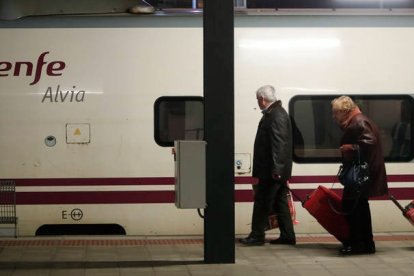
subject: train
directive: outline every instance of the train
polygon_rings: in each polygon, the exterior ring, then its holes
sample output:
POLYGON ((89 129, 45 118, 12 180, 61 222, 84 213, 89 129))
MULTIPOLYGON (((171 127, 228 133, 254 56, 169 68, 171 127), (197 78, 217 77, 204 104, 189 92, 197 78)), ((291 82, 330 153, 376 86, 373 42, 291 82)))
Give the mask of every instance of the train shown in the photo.
MULTIPOLYGON (((155 236, 172 235, 202 235, 204 221, 197 210, 175 208, 175 194, 174 157, 171 152, 173 140, 203 140, 203 20, 201 13, 160 11, 150 15, 127 15, 39 16, 0 21, 0 181, 15 184, 16 231, 19 236, 88 234, 110 234, 155 236)), ((342 187, 335 178, 340 165, 339 146, 340 131, 331 118, 330 101, 339 95, 348 95, 354 98, 364 112, 376 122, 381 130, 390 193, 403 205, 414 199, 414 153, 412 141, 414 78, 414 17, 408 12, 383 11, 365 14, 354 11, 258 11, 236 12, 234 20, 235 149, 235 232, 239 235, 249 233, 252 213, 252 156, 254 138, 261 115, 254 93, 261 85, 270 84, 276 88, 278 98, 291 116, 294 127, 294 164, 289 186, 302 200, 320 185, 328 187, 341 194, 342 187)), ((404 232, 413 230, 389 198, 381 197, 370 200, 374 232, 404 232)), ((327 233, 301 205, 302 201, 295 197, 296 233, 327 233)))

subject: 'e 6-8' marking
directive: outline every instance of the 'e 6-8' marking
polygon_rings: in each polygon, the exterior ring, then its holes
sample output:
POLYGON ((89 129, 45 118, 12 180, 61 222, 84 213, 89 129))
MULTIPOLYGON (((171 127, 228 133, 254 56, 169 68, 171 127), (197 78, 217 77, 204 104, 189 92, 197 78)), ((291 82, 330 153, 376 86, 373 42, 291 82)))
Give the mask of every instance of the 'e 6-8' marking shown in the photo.
POLYGON ((74 209, 70 211, 70 213, 69 215, 67 210, 63 210, 62 213, 62 219, 64 220, 69 218, 69 217, 73 220, 78 221, 82 219, 83 217, 83 213, 81 209, 77 208, 74 209))

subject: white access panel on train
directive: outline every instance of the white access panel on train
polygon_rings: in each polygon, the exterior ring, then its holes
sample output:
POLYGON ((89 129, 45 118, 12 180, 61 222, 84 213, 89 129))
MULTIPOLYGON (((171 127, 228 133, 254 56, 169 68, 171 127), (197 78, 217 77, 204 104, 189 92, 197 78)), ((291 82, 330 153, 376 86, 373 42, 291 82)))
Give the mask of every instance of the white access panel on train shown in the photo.
POLYGON ((175 204, 177 208, 189 209, 196 208, 206 208, 206 169, 205 171, 206 163, 206 141, 175 141, 175 204))

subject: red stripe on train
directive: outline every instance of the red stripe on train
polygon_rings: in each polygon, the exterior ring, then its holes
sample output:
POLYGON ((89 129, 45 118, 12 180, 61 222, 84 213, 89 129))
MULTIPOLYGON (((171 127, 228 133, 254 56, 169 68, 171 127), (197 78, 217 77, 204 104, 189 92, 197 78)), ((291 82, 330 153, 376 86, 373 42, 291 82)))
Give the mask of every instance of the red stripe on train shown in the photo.
MULTIPOLYGON (((49 204, 133 204, 164 203, 175 203, 175 191, 87 191, 80 191, 78 192, 20 192, 16 193, 16 202, 18 205, 49 204)), ((414 188, 391 188, 390 193, 394 195, 397 199, 404 200, 412 200, 414 197, 414 188)), ((235 202, 252 202, 253 198, 251 190, 237 190, 235 193, 235 202)), ((314 189, 301 189, 297 190, 294 190, 295 195, 302 200, 306 199, 308 195, 312 193, 314 189)), ((379 200, 388 199, 385 197, 375 198, 375 200, 379 200)), ((336 192, 341 193, 341 189, 334 189, 336 192)), ((299 201, 296 197, 295 201, 299 201)))
POLYGON ((14 179, 16 186, 96 186, 119 185, 174 185, 175 181, 174 177, 143 177, 139 178, 58 178, 36 179, 14 179))
MULTIPOLYGON (((75 191, 71 192, 16 192, 16 198, 17 204, 96 204, 125 203, 174 203, 175 198, 174 191, 75 191)), ((135 185, 174 185, 174 177, 146 177, 142 178, 75 178, 27 179, 15 179, 16 187, 33 186, 80 186, 135 185)), ((293 176, 290 181, 292 189, 297 185, 311 183, 321 183, 330 184, 334 182, 336 176, 293 176)), ((414 198, 414 188, 391 188, 390 193, 394 195, 397 199, 406 199, 410 200, 414 198)), ((252 194, 251 190, 237 190, 235 193, 235 202, 252 202, 252 194)), ((388 175, 388 182, 414 182, 414 175, 388 175)), ((235 177, 235 184, 252 184, 258 182, 254 177, 235 177)), ((294 189, 296 194, 302 199, 305 199, 307 195, 311 193, 314 189, 294 189)), ((335 189, 340 193, 341 189, 335 189)))
POLYGON ((85 192, 20 192, 16 193, 16 204, 21 205, 32 204, 121 204, 144 203, 175 203, 175 191, 98 191, 100 192, 92 191, 87 191, 85 192))
MULTIPOLYGON (((396 199, 403 200, 410 200, 414 199, 414 188, 389 188, 389 194, 393 195, 396 199)), ((293 197, 294 201, 303 201, 307 199, 310 194, 315 190, 313 189, 297 189, 292 191, 295 193, 293 197)), ((249 202, 253 201, 252 191, 246 190, 236 191, 236 202, 249 202)), ((389 200, 388 196, 382 196, 380 197, 371 198, 370 200, 389 200)), ((333 189, 337 194, 342 195, 342 189, 333 189)))
MULTIPOLYGON (((142 177, 138 178, 58 178, 36 179, 14 179, 16 186, 87 186, 129 185, 174 185, 175 181, 174 177, 142 177)), ((328 183, 338 183, 336 176, 329 175, 327 176, 293 176, 290 180, 290 184, 328 183)), ((388 175, 388 182, 414 182, 414 175, 388 175)), ((257 179, 253 177, 246 177, 235 177, 235 184, 253 184, 257 183, 257 179)))
MULTIPOLYGON (((291 183, 298 183, 296 184, 303 183, 339 183, 337 176, 327 175, 329 176, 292 176, 292 178, 288 181, 291 183)), ((388 182, 414 182, 414 175, 409 174, 411 175, 406 174, 408 175, 387 175, 387 178, 388 182)))

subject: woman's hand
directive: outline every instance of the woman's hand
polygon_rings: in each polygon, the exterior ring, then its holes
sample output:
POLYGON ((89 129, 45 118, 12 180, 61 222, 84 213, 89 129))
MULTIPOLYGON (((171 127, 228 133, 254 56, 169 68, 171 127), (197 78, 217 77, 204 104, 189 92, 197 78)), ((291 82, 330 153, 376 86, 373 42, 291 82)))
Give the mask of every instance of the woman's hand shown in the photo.
POLYGON ((340 146, 340 150, 344 159, 349 161, 353 160, 353 159, 355 155, 355 151, 356 147, 352 144, 344 144, 340 146))

